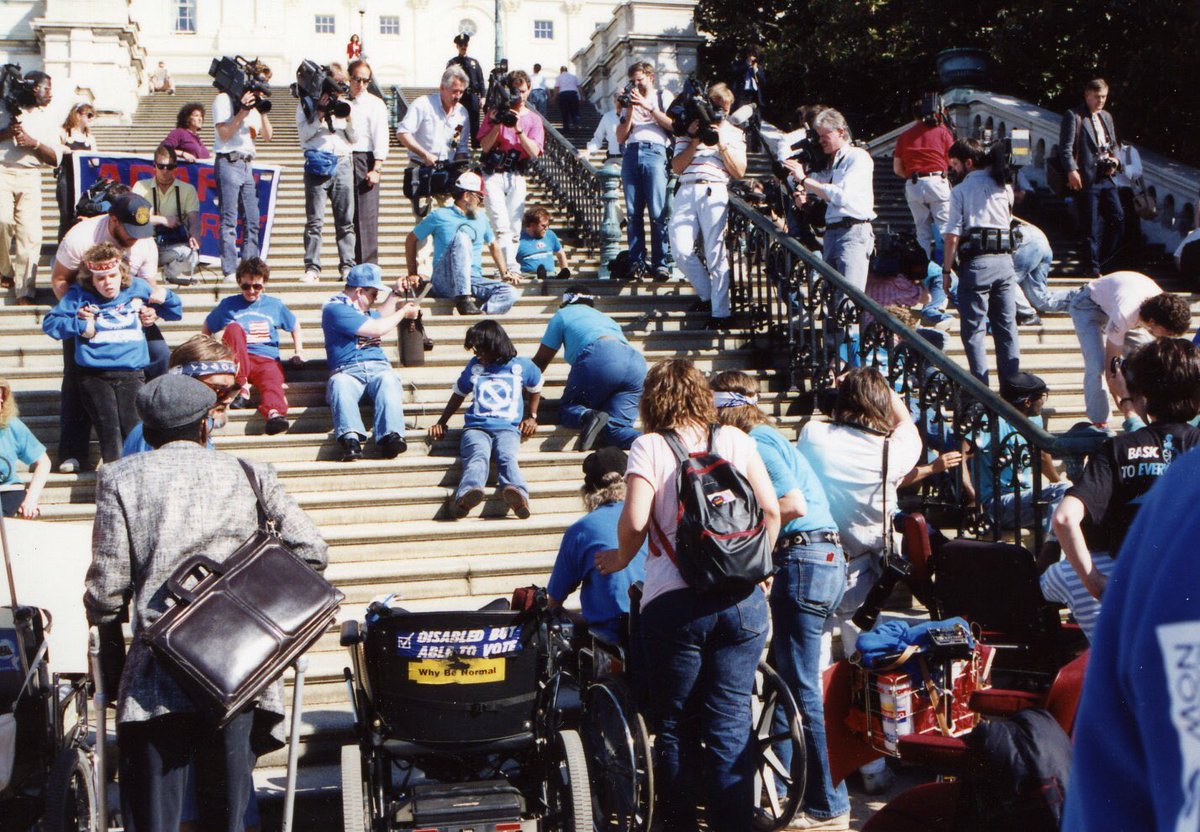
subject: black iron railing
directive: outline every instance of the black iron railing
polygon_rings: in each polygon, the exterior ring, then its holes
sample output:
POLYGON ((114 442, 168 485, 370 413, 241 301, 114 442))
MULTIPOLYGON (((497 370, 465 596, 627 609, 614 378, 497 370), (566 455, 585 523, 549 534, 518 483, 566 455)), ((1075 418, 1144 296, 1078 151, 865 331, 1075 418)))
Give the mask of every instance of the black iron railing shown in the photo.
MULTIPOLYGON (((569 215, 583 242, 590 250, 601 249, 602 231, 605 221, 605 176, 613 174, 598 170, 587 160, 579 156, 578 151, 559 131, 543 118, 545 137, 543 154, 534 166, 535 173, 569 215)), ((619 226, 615 232, 619 239, 619 226)), ((615 215, 609 220, 615 222, 615 215)))
POLYGON ((408 108, 408 104, 407 100, 398 86, 393 85, 389 88, 386 103, 388 108, 390 132, 394 134, 401 121, 406 113, 408 108))

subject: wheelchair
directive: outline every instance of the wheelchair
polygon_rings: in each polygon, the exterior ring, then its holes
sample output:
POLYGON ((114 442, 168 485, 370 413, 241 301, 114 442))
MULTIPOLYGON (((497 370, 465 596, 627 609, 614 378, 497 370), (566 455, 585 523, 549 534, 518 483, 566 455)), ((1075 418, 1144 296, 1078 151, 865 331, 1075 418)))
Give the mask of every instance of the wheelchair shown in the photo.
POLYGON ((475 612, 409 612, 378 601, 369 606, 365 622, 346 621, 340 639, 350 652, 352 667, 344 670, 354 712, 358 744, 343 746, 341 757, 343 815, 346 832, 384 832, 416 829, 443 832, 591 832, 593 815, 588 758, 578 730, 581 708, 578 685, 567 668, 573 624, 563 613, 548 608, 543 590, 535 601, 517 610, 502 598, 475 612))

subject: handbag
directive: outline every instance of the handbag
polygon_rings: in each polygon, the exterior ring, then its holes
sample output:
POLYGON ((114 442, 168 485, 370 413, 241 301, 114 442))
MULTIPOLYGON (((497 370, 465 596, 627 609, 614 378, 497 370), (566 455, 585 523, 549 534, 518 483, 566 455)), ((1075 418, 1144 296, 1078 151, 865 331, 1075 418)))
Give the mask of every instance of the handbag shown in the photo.
POLYGON ((157 657, 191 697, 221 727, 257 697, 321 636, 334 619, 344 595, 290 550, 277 536, 275 522, 266 515, 263 497, 252 467, 239 459, 255 494, 260 527, 230 556, 221 563, 201 554, 183 562, 166 582, 167 593, 177 601, 142 635, 157 657), (192 577, 200 578, 194 585, 187 585, 192 577))
POLYGON ((1145 187, 1143 180, 1139 177, 1133 181, 1133 192, 1132 207, 1137 216, 1143 220, 1154 220, 1158 215, 1158 205, 1154 198, 1150 196, 1145 187))

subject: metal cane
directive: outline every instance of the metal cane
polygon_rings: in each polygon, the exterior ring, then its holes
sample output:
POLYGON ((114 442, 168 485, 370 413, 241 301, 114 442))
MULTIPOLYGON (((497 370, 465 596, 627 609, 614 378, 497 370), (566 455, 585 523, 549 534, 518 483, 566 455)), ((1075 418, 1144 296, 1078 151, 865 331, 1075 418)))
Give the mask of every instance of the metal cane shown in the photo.
POLYGON ((292 828, 296 787, 299 735, 302 710, 302 698, 305 674, 308 666, 308 657, 302 654, 296 661, 294 667, 295 672, 287 765, 282 832, 291 832, 292 828))

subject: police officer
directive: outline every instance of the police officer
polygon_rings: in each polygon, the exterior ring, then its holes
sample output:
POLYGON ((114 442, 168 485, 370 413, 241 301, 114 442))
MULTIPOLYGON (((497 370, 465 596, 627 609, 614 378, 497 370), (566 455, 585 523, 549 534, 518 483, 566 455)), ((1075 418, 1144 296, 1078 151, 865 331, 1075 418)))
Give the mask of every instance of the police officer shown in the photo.
POLYGON ((478 61, 467 55, 470 37, 467 33, 461 33, 453 39, 459 54, 448 62, 447 66, 458 66, 466 73, 468 80, 467 91, 462 95, 461 103, 467 110, 470 127, 470 139, 472 147, 479 148, 478 132, 480 124, 480 109, 486 90, 485 77, 481 66, 478 61))
POLYGON ((942 276, 948 292, 955 255, 959 255, 958 303, 961 319, 961 335, 971 373, 984 383, 988 383, 987 358, 984 342, 987 320, 991 323, 998 372, 1001 378, 1012 378, 1019 370, 1019 348, 1016 315, 1016 294, 1019 290, 1013 263, 1013 236, 1011 231, 1013 192, 1011 186, 1001 181, 988 169, 987 154, 981 143, 973 139, 958 139, 949 150, 949 174, 953 187, 947 221, 943 231, 945 254, 942 276))

